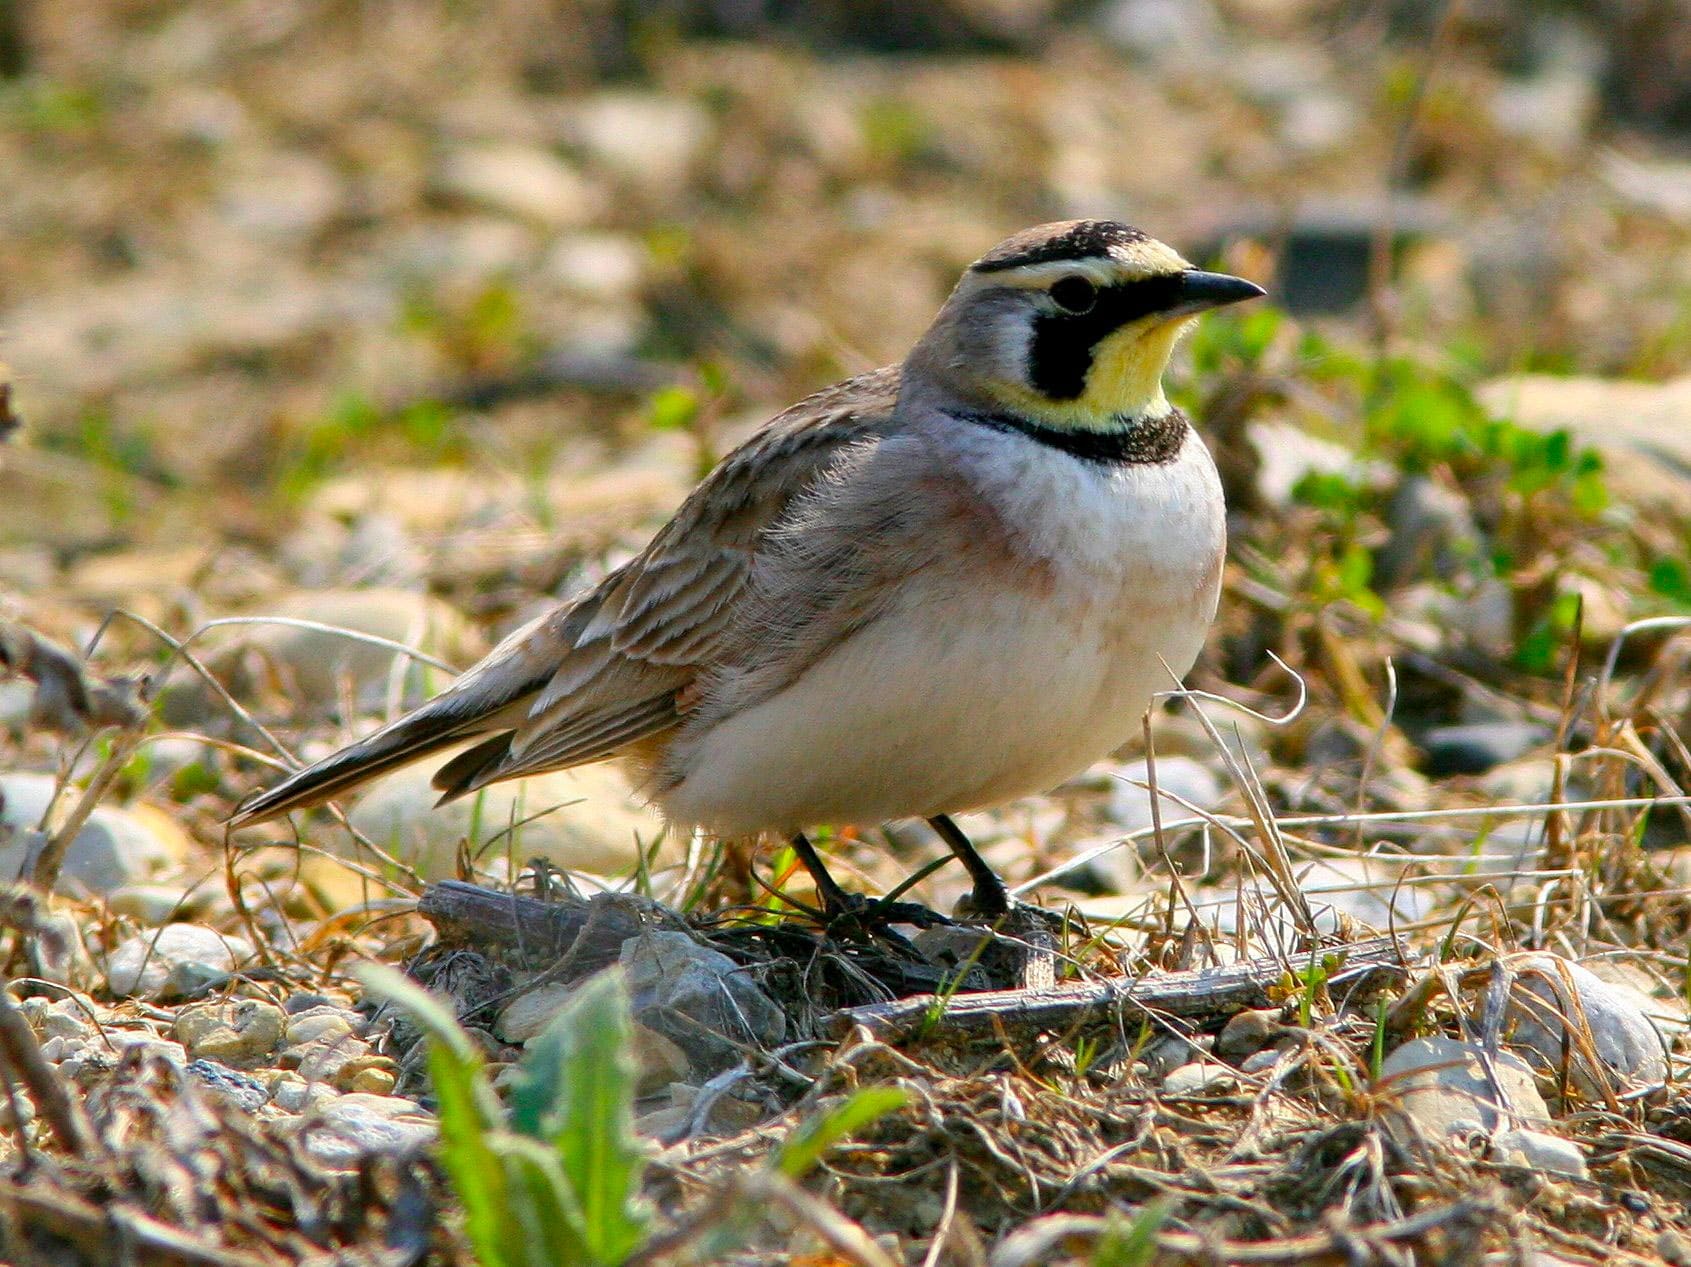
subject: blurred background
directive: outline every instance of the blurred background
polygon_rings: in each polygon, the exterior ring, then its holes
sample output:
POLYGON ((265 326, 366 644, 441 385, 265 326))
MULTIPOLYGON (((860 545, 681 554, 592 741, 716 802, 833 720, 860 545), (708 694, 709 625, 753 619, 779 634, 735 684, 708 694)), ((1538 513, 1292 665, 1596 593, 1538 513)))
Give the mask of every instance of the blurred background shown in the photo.
MULTIPOLYGON (((1271 288, 1272 305, 1207 319, 1179 351, 1171 385, 1204 426, 1229 484, 1235 545, 1222 626, 1194 680, 1266 706, 1289 695, 1270 650, 1306 675, 1313 708, 1265 742, 1291 807, 1424 806, 1430 777, 1486 775, 1556 735, 1569 649, 1603 647, 1629 619, 1691 611, 1691 382, 1681 381, 1691 331, 1691 13, 1680 0, 1096 0, 542 2, 434 0, 0 0, 0 346, 23 427, 0 454, 0 603, 45 632, 78 643, 119 603, 179 632, 241 610, 319 619, 425 645, 461 665, 497 635, 639 546, 716 456, 777 408, 841 376, 900 358, 968 261, 1015 228, 1068 216, 1114 216, 1271 288)), ((217 661, 280 722, 352 721, 428 684, 396 679, 388 656, 275 629, 253 634, 266 659, 217 661)), ((207 832, 254 774, 177 785, 178 801, 209 795, 207 832)), ((215 730, 220 709, 167 699, 167 721, 215 730)), ((157 642, 120 627, 117 646, 156 655, 157 642)), ((1682 772, 1684 751, 1661 739, 1663 769, 1682 772)))

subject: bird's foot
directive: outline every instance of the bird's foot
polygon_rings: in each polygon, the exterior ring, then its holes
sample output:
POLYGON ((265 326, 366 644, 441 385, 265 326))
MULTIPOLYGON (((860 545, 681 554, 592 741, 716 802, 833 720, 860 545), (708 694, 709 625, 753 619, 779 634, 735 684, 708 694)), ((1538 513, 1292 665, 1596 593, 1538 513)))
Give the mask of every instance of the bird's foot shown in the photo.
POLYGON ((824 895, 822 916, 825 930, 829 935, 849 939, 859 939, 889 932, 890 926, 901 924, 924 928, 948 925, 955 922, 921 904, 863 897, 836 890, 834 894, 824 895))

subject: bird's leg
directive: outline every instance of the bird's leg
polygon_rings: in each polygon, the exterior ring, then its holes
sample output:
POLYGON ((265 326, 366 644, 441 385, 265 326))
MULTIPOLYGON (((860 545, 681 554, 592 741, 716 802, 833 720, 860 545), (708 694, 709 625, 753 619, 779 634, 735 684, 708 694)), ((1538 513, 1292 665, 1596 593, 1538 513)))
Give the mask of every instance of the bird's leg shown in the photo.
POLYGON ((926 820, 969 873, 973 884, 971 903, 976 915, 989 919, 1008 914, 1013 903, 1006 886, 950 817, 942 814, 926 820))
POLYGON ((790 843, 795 855, 811 877, 825 913, 830 919, 853 913, 858 905, 837 883, 829 873, 815 849, 803 833, 796 833, 790 843))

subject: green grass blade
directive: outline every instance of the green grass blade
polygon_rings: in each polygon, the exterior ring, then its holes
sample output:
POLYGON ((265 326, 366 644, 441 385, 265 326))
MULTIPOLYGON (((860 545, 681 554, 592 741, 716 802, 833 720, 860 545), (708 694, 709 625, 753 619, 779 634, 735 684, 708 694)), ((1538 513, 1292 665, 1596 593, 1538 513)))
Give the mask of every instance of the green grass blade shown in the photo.
POLYGON ((1156 1236, 1171 1211, 1171 1203, 1166 1199, 1158 1199, 1147 1205, 1125 1226, 1114 1216, 1095 1244, 1090 1262, 1092 1267, 1147 1267, 1154 1259, 1157 1249, 1156 1236))
POLYGON ((905 1092, 898 1087, 880 1086, 860 1089, 841 1104, 803 1126, 784 1144, 775 1160, 775 1168, 792 1180, 800 1179, 815 1166, 827 1148, 847 1136, 860 1131, 885 1114, 903 1106, 907 1098, 905 1092))

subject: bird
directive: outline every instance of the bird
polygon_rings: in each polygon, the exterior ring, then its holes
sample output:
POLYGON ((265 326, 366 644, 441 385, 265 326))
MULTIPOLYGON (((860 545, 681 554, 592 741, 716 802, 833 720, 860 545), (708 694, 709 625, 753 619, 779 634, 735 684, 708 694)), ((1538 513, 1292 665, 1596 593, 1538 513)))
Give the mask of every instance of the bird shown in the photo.
POLYGON ((636 786, 676 827, 726 838, 786 838, 832 917, 862 907, 829 876, 806 831, 925 818, 968 871, 974 914, 1001 917, 1013 906, 1008 889, 952 817, 1050 789, 1131 739, 1152 696, 1193 665, 1217 610, 1227 535, 1222 491, 1209 449, 1161 384, 1174 344, 1201 312, 1265 295, 1253 281, 1196 268, 1171 247, 1118 220, 1088 219, 1042 225, 1014 234, 971 263, 903 363, 854 376, 791 405, 724 457, 637 555, 585 591, 521 627, 431 701, 238 805, 232 829, 325 802, 405 764, 473 741, 432 775, 443 804, 500 781, 617 757, 631 765, 636 786))

